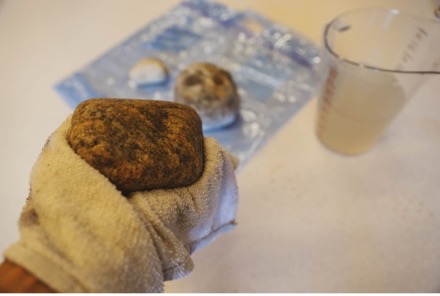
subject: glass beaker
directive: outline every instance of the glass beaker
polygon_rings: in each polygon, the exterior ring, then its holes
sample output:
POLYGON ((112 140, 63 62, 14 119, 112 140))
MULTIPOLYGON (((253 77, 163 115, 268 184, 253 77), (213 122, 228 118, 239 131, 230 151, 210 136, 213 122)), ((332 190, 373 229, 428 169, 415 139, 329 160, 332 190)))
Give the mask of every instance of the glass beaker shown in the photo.
POLYGON ((425 79, 432 74, 439 74, 440 52, 440 25, 438 21, 416 17, 391 9, 363 9, 345 13, 331 21, 325 28, 323 39, 324 44, 322 53, 323 81, 318 103, 318 110, 316 122, 316 133, 321 142, 330 149, 343 154, 359 154, 368 150, 375 144, 386 128, 425 79))

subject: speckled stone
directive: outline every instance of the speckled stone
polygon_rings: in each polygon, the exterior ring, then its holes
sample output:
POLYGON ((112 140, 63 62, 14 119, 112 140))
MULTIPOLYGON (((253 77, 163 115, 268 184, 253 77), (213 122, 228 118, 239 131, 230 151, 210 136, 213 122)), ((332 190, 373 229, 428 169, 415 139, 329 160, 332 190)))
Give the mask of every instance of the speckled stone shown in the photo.
POLYGON ((175 84, 175 94, 176 102, 182 103, 193 107, 198 113, 203 123, 203 130, 208 131, 225 127, 234 122, 238 115, 240 107, 240 99, 236 85, 230 73, 226 70, 212 63, 196 63, 188 66, 180 72, 175 84))
POLYGON ((75 109, 71 122, 71 127, 67 135, 67 141, 74 151, 83 158, 86 162, 106 176, 123 193, 156 189, 163 189, 187 186, 198 180, 204 169, 204 143, 200 117, 192 108, 181 104, 171 102, 123 99, 92 99, 83 102, 75 109))

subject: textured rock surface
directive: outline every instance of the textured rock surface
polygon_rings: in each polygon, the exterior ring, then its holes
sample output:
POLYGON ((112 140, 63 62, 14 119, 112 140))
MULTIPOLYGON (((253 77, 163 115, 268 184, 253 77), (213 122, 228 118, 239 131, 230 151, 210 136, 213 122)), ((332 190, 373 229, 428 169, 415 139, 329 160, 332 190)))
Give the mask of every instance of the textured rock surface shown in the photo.
POLYGON ((175 91, 176 101, 191 106, 197 111, 201 118, 203 123, 203 129, 208 130, 217 129, 231 124, 236 118, 239 111, 240 101, 236 85, 229 72, 211 63, 198 63, 190 65, 181 72, 176 80, 175 91))
POLYGON ((88 163, 104 175, 123 192, 141 191, 162 188, 172 188, 186 186, 198 180, 203 171, 204 163, 204 147, 203 136, 200 118, 192 108, 177 103, 157 101, 118 99, 92 99, 79 104, 72 115, 71 127, 67 136, 67 140, 72 149, 88 163))

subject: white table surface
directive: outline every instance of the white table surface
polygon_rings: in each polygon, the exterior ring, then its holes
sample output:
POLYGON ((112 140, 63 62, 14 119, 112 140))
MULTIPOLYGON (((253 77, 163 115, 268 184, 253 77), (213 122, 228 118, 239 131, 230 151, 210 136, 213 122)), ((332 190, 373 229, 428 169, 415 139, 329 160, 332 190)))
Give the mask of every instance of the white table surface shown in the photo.
MULTIPOLYGON (((166 284, 166 291, 173 292, 373 292, 402 291, 411 292, 440 291, 440 78, 432 78, 423 86, 388 130, 382 140, 369 152, 359 157, 343 157, 327 150, 318 142, 313 131, 316 97, 275 135, 239 173, 240 202, 237 227, 194 255, 196 269, 186 278, 166 284)), ((168 0, 39 0, 0 0, 0 222, 0 251, 18 239, 17 219, 27 196, 31 168, 47 138, 72 110, 53 89, 54 83, 85 65, 179 2, 168 0)), ((336 15, 348 9, 373 6, 394 7, 429 16, 440 2, 436 0, 298 0, 224 1, 227 5, 238 9, 251 8, 303 33, 320 45, 323 25, 336 15)))

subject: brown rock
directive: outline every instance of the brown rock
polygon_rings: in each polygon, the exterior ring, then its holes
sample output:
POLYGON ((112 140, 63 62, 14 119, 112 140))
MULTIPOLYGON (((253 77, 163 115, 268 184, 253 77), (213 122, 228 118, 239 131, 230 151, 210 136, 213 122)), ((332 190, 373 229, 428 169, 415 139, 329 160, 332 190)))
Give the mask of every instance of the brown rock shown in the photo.
POLYGON ((204 169, 204 143, 201 122, 200 118, 192 108, 172 102, 124 99, 92 99, 79 104, 73 113, 70 130, 67 135, 67 141, 74 151, 83 158, 86 162, 106 176, 123 193, 156 189, 162 189, 186 186, 198 180, 204 169))

